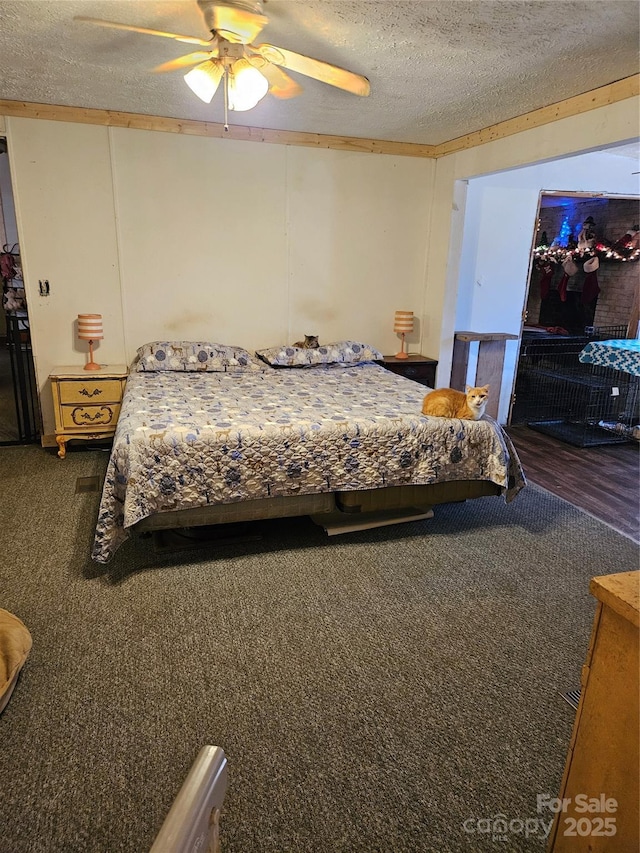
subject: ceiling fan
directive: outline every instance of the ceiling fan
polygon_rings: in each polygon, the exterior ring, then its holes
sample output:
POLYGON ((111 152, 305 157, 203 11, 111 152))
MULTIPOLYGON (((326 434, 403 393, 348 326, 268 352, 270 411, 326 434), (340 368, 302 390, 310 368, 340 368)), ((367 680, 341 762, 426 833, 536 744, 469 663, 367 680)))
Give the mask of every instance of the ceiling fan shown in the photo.
POLYGON ((210 40, 77 15, 73 20, 172 39, 204 48, 169 61, 153 69, 158 74, 192 67, 184 76, 187 83, 197 96, 206 103, 210 103, 224 77, 225 128, 227 128, 227 109, 241 111, 253 108, 268 92, 278 99, 293 98, 302 92, 302 86, 287 73, 285 69, 310 77, 359 96, 369 96, 370 84, 366 77, 328 63, 266 43, 253 43, 269 21, 263 10, 263 0, 196 0, 211 35, 210 40))

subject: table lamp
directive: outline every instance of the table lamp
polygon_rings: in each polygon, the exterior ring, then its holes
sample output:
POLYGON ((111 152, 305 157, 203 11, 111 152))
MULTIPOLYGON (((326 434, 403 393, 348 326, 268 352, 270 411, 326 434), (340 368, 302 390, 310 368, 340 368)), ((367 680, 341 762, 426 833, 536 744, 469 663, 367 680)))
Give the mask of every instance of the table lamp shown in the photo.
POLYGON ((93 360, 93 345, 94 341, 103 339, 102 315, 98 314, 78 314, 78 339, 89 341, 89 361, 84 368, 86 370, 101 370, 100 365, 93 360))
POLYGON ((402 337, 401 350, 394 356, 399 359, 404 359, 408 358, 408 354, 405 351, 405 334, 413 331, 413 311, 395 311, 394 327, 394 331, 401 334, 402 337))

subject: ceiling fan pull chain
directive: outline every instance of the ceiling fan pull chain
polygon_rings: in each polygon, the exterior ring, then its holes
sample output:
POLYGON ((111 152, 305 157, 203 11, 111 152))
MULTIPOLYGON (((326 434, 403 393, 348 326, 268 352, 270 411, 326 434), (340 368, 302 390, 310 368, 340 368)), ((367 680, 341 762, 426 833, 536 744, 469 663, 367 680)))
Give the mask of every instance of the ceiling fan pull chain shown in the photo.
POLYGON ((224 91, 224 131, 228 132, 229 129, 228 124, 228 89, 229 81, 228 68, 225 67, 224 78, 224 83, 223 87, 224 91))

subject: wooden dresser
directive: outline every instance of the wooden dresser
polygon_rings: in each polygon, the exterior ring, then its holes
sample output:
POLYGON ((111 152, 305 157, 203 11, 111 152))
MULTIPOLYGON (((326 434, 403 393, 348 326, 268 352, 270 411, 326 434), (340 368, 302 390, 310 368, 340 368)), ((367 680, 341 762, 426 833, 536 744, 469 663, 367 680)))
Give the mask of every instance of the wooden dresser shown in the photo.
POLYGON ((623 853, 640 850, 639 807, 640 756, 639 751, 639 637, 640 615, 640 570, 592 578, 589 589, 598 601, 590 643, 581 678, 581 694, 560 792, 555 804, 558 809, 550 836, 548 853, 594 853, 602 851, 623 853))
POLYGON ((115 432, 127 375, 127 367, 123 365, 103 365, 101 371, 85 371, 82 366, 69 366, 55 367, 50 374, 54 408, 56 439, 59 448, 58 455, 63 460, 66 454, 66 442, 73 439, 99 439, 111 437, 115 432))

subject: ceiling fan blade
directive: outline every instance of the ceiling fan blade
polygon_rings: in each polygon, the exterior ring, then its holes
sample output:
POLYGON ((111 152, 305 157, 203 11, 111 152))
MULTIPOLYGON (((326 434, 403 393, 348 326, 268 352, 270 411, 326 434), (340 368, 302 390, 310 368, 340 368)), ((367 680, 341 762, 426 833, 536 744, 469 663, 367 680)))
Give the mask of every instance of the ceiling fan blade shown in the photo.
POLYGON ((234 43, 248 44, 254 40, 268 23, 268 17, 235 7, 216 3, 211 10, 211 28, 225 39, 234 43))
POLYGON ((262 73, 269 83, 269 93, 280 99, 288 99, 301 94, 303 88, 287 74, 277 66, 269 62, 263 56, 247 56, 248 61, 262 73))
POLYGON ((368 96, 370 92, 370 83, 365 77, 333 65, 281 48, 268 44, 251 45, 251 47, 270 62, 321 81, 360 96, 368 96))
POLYGON ((197 37, 177 34, 146 28, 82 16, 75 16, 73 20, 77 21, 90 23, 109 28, 124 30, 145 34, 173 39, 185 43, 206 46, 210 45, 211 40, 207 40, 197 37))
POLYGON ((152 69, 153 73, 162 73, 177 70, 201 63, 210 59, 218 57, 218 51, 216 47, 214 50, 207 52, 199 51, 182 56, 162 64, 152 69))

